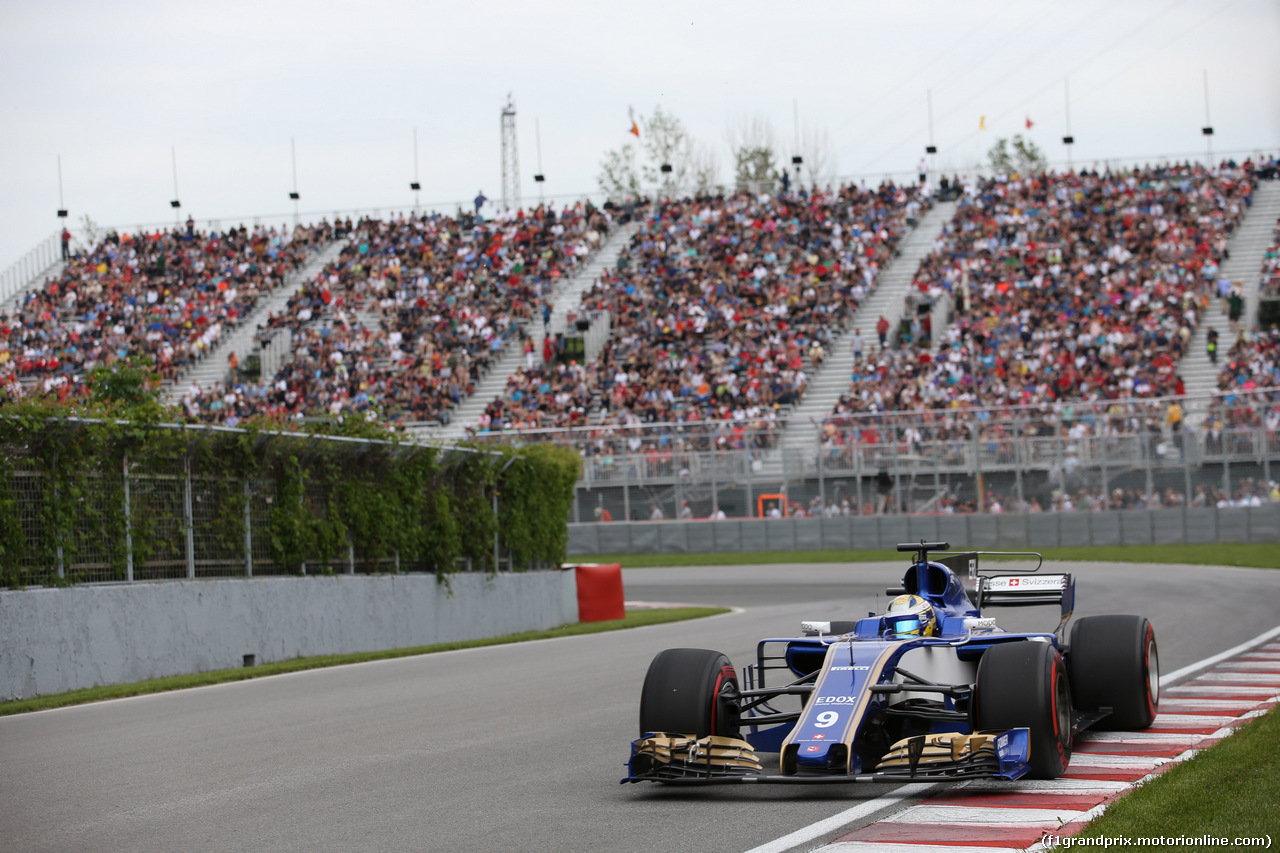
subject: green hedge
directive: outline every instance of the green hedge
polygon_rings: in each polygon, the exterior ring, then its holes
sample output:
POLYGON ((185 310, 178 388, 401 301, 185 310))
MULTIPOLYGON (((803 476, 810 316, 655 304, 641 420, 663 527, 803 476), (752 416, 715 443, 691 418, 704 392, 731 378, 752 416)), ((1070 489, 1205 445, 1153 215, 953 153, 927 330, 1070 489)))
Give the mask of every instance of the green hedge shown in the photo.
POLYGON ((547 446, 521 448, 435 447, 410 443, 376 425, 358 421, 314 426, 308 434, 259 428, 231 430, 159 422, 164 413, 128 420, 112 419, 110 408, 81 407, 86 419, 68 417, 67 406, 9 403, 0 414, 0 582, 7 586, 123 578, 128 554, 137 568, 151 560, 185 554, 185 524, 181 506, 172 501, 188 471, 200 487, 202 548, 230 555, 243 550, 246 500, 258 500, 253 536, 267 537, 274 572, 329 571, 354 553, 360 570, 419 569, 447 575, 464 559, 475 569, 494 570, 494 533, 500 531, 501 552, 516 568, 562 561, 565 554, 568 516, 581 461, 574 451, 547 446), (146 483, 170 483, 168 502, 140 493, 146 483), (130 518, 124 516, 126 459, 132 487, 130 518), (92 577, 75 566, 94 566, 92 577))

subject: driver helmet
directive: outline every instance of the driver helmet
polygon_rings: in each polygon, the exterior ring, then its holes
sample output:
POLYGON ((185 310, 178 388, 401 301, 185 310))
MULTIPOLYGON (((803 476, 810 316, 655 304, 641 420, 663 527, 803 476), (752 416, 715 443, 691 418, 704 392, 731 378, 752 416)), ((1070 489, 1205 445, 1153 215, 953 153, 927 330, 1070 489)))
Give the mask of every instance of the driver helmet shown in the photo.
POLYGON ((905 594, 897 597, 889 604, 885 617, 887 633, 894 636, 933 636, 937 634, 937 620, 932 606, 924 599, 918 595, 905 594))

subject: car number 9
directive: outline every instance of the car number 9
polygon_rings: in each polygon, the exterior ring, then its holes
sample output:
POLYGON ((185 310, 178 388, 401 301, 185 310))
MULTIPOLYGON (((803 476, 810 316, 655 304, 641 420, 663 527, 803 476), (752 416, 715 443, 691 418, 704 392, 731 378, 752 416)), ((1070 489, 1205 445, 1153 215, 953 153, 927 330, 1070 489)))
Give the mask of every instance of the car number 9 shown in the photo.
POLYGON ((834 726, 837 722, 839 718, 839 713, 835 711, 825 711, 818 714, 814 724, 816 728, 828 728, 834 726))

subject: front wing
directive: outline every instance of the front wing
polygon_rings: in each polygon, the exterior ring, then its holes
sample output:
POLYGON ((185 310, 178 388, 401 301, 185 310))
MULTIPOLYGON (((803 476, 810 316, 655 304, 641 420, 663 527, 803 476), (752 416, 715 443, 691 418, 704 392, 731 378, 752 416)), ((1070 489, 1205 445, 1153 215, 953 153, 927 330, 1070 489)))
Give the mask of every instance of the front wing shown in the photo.
POLYGON ((1004 731, 969 734, 944 733, 910 737, 895 743, 873 772, 854 774, 841 773, 765 774, 752 745, 740 739, 716 736, 696 738, 678 734, 652 733, 633 742, 628 766, 630 773, 622 783, 651 781, 669 783, 716 784, 743 783, 819 783, 869 781, 945 780, 979 778, 1016 779, 1028 773, 1029 729, 1015 728, 1004 731))

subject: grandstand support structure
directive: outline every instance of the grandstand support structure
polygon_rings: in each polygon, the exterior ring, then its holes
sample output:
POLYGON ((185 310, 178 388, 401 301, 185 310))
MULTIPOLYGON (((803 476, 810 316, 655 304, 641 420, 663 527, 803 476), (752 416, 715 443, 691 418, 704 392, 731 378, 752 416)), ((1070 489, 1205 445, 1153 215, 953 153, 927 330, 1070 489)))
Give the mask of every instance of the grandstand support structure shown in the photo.
POLYGON ((503 210, 519 210, 522 206, 520 188, 518 146, 516 130, 516 109, 512 95, 509 92, 507 102, 501 113, 502 196, 503 210))
MULTIPOLYGON (((553 307, 549 323, 544 326, 538 318, 531 322, 527 331, 534 345, 535 364, 542 365, 542 342, 548 337, 568 330, 568 314, 577 310, 583 294, 600 276, 603 271, 614 266, 622 250, 630 241, 638 226, 635 222, 616 227, 600 247, 574 275, 561 280, 552 294, 553 307)), ((508 346, 494 367, 476 386, 475 392, 452 411, 449 425, 429 430, 430 438, 451 441, 463 438, 467 427, 475 424, 486 407, 504 392, 511 375, 526 364, 522 346, 508 346)))
MULTIPOLYGON (((1264 255, 1272 240, 1276 223, 1280 216, 1280 180, 1260 181, 1253 194, 1253 203, 1241 219, 1227 245, 1229 257, 1220 267, 1220 276, 1241 285, 1246 298, 1246 310, 1240 326, 1240 332, 1253 332, 1257 322, 1259 299, 1258 286, 1264 255)), ((1215 290, 1179 366, 1187 395, 1191 396, 1211 393, 1217 390, 1219 373, 1237 337, 1231 328, 1227 313, 1215 290), (1206 352, 1207 332, 1210 327, 1219 333, 1218 364, 1212 364, 1206 352)))
MULTIPOLYGON (((272 312, 281 312, 300 287, 321 272, 329 262, 337 260, 347 240, 335 240, 308 260, 302 267, 287 276, 284 283, 258 304, 254 311, 244 318, 197 362, 181 372, 175 381, 165 384, 163 391, 166 403, 178 404, 194 383, 204 390, 221 386, 229 375, 228 357, 234 351, 242 365, 255 348, 257 328, 272 312)), ((276 345, 289 350, 274 362, 277 366, 293 359, 293 353, 286 340, 277 338, 276 345)), ((269 380, 264 371, 263 381, 269 380)))
MULTIPOLYGON (((879 317, 884 315, 895 330, 903 315, 905 297, 923 258, 928 255, 944 226, 955 215, 956 201, 936 202, 902 242, 899 253, 879 274, 876 288, 859 308, 848 325, 834 340, 821 368, 813 371, 802 400, 791 413, 788 426, 780 440, 778 457, 785 457, 791 452, 809 453, 818 441, 818 429, 824 417, 831 413, 841 396, 848 391, 854 362, 851 347, 854 328, 861 329, 867 358, 873 353, 878 345, 875 328, 879 317)), ((938 326, 934 326, 934 339, 946 331, 938 326)))

